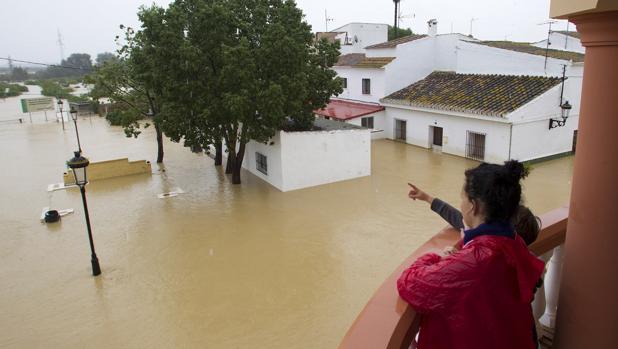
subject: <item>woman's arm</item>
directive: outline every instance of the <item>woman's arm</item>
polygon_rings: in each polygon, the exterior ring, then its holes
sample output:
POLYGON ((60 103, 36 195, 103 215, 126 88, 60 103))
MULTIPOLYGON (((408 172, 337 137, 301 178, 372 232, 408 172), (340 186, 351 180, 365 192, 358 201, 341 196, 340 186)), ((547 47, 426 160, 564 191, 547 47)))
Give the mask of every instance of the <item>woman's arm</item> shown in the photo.
POLYGON ((463 218, 461 212, 452 206, 438 198, 434 198, 431 204, 431 210, 438 214, 453 227, 459 230, 464 229, 463 218))

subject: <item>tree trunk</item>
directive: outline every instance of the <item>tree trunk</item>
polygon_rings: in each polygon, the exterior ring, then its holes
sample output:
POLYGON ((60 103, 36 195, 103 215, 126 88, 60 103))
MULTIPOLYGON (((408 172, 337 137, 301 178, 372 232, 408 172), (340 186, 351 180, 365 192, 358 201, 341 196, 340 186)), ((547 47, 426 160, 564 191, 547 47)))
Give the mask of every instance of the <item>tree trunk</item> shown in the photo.
POLYGON ((241 177, 240 175, 241 173, 243 158, 244 160, 245 144, 241 142, 238 153, 235 160, 234 165, 232 176, 232 184, 241 184, 241 177))
POLYGON ((220 139, 219 141, 215 143, 215 151, 216 149, 215 156, 215 166, 221 166, 222 164, 222 142, 220 139))
POLYGON ((164 154, 163 145, 163 134, 161 128, 155 122, 155 126, 157 141, 158 150, 157 159, 157 163, 162 163, 163 161, 164 154))
POLYGON ((225 174, 230 174, 233 172, 234 164, 235 153, 232 151, 228 151, 228 155, 227 159, 226 166, 225 174))

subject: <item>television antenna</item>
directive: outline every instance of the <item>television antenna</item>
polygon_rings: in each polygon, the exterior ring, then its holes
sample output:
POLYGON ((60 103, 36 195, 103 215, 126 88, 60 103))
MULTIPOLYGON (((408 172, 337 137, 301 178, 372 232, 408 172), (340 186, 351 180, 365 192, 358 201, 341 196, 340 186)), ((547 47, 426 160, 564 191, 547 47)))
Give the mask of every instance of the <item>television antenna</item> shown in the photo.
POLYGON ((328 17, 326 8, 325 10, 325 31, 328 32, 328 22, 330 22, 334 21, 334 18, 328 17))
POLYGON ((548 54, 549 47, 551 44, 550 39, 552 31, 551 29, 553 24, 558 22, 555 20, 550 20, 537 24, 540 25, 548 25, 548 34, 546 43, 545 58, 544 69, 546 73, 547 66, 548 54))

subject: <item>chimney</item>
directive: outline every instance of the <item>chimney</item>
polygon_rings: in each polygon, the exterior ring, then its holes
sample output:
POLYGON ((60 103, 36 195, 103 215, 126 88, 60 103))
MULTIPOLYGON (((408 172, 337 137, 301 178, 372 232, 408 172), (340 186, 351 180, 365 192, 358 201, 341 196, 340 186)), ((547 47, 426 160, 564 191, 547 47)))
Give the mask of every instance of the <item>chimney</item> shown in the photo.
POLYGON ((433 37, 435 37, 437 34, 437 25, 438 23, 436 19, 431 19, 427 22, 428 24, 428 36, 433 37))

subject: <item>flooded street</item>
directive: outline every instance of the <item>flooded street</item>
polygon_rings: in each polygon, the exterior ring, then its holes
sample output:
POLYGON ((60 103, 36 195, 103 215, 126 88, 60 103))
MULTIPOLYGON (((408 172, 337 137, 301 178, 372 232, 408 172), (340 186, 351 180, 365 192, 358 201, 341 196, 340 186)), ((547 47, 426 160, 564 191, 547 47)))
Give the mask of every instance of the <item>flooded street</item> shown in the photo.
MULTIPOLYGON (((479 163, 386 140, 372 142, 372 175, 368 177, 284 193, 245 171, 242 185, 235 187, 207 155, 195 154, 180 145, 166 141, 164 165, 157 165, 154 129, 149 127, 136 139, 126 138, 120 127, 110 127, 104 119, 97 116, 78 118, 82 149, 91 162, 125 157, 152 161, 153 175, 138 175, 92 182, 86 187, 96 249, 103 273, 92 278, 87 234, 79 191, 75 189, 47 193, 48 184, 61 182, 65 164, 77 147, 73 123, 67 123, 65 132, 48 111, 48 123, 42 113, 33 114, 33 123, 18 109, 20 97, 35 97, 36 86, 32 95, 0 100, 0 160, 2 164, 0 214, 2 240, 0 244, 0 329, 0 347, 23 348, 48 347, 77 348, 85 347, 162 348, 180 347, 225 348, 335 348, 372 293, 403 259, 446 224, 424 204, 407 199, 407 181, 412 181, 431 194, 458 205, 464 170, 479 163), (56 209, 76 209, 59 223, 44 225, 38 219, 44 206, 56 209), (187 193, 161 200, 157 195, 179 187, 187 193), (23 116, 24 124, 5 121, 23 116)), ((573 159, 569 157, 533 165, 531 176, 524 181, 526 203, 537 215, 568 203, 573 159)))

